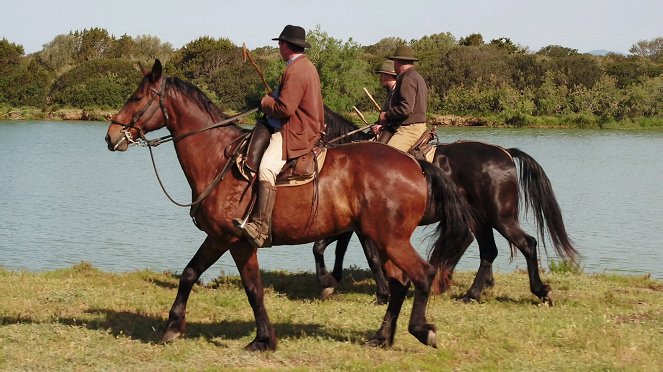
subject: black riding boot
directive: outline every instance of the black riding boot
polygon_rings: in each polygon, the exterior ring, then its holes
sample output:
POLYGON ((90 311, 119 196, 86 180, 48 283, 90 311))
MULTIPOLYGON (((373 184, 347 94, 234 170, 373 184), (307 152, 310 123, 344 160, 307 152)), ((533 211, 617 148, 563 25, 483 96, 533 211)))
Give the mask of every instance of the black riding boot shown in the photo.
POLYGON ((271 227, 272 213, 275 201, 276 193, 276 187, 265 181, 259 181, 258 188, 256 206, 252 213, 250 221, 245 224, 242 229, 240 219, 235 219, 235 222, 240 224, 239 227, 242 233, 247 239, 251 245, 257 248, 264 247, 271 247, 271 227))
POLYGON ((377 142, 385 144, 387 144, 395 132, 390 127, 384 126, 383 127, 377 138, 377 142))
POLYGON ((262 120, 258 120, 255 126, 248 147, 245 165, 253 174, 257 174, 259 167, 260 161, 270 142, 271 134, 272 134, 270 128, 266 122, 262 120))

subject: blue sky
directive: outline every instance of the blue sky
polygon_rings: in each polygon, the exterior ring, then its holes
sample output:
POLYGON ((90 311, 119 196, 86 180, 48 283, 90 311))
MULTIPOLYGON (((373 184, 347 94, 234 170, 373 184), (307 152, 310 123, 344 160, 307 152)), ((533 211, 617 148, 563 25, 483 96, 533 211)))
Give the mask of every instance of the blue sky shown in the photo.
POLYGON ((486 41, 503 36, 534 51, 551 44, 557 44, 584 52, 601 49, 624 53, 638 41, 663 36, 663 0, 558 0, 554 1, 532 0, 431 0, 427 1, 363 0, 290 1, 212 0, 104 0, 0 0, 1 18, 0 37, 24 46, 26 53, 36 52, 57 35, 93 27, 104 28, 117 37, 126 34, 134 37, 147 34, 155 36, 177 48, 201 36, 226 37, 238 45, 245 43, 251 48, 275 44, 270 40, 279 34, 285 24, 297 24, 309 30, 318 26, 332 37, 346 41, 350 38, 362 45, 370 45, 385 37, 395 36, 409 40, 436 33, 449 32, 457 38, 480 32, 486 41))

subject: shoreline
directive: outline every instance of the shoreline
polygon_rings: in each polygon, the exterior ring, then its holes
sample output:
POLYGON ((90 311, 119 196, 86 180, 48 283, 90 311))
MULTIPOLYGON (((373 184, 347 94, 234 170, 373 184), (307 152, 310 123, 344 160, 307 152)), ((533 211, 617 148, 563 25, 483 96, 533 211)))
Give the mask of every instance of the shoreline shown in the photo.
MULTIPOLYGON (((525 115, 517 115, 512 117, 496 116, 454 115, 429 114, 427 122, 430 126, 449 127, 517 128, 582 129, 618 129, 631 130, 635 129, 656 130, 663 130, 663 117, 656 117, 619 121, 601 121, 600 118, 571 115, 552 117, 541 117, 525 115)), ((24 108, 11 108, 0 111, 0 120, 13 121, 43 120, 64 121, 109 121, 118 110, 98 109, 85 109, 71 108, 48 111, 30 107, 24 108)), ((355 122, 359 123, 358 117, 355 113, 347 113, 349 117, 356 118, 355 122)), ((366 116, 371 122, 371 114, 366 116)), ((242 121, 241 124, 251 124, 242 121)))

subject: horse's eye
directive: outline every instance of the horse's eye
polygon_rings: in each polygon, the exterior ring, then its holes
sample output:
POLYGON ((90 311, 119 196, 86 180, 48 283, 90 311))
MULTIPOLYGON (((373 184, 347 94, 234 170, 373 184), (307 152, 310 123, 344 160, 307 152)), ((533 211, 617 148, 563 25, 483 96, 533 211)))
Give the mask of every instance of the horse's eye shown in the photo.
POLYGON ((135 102, 137 102, 141 100, 141 97, 136 95, 132 95, 130 98, 130 101, 135 102))

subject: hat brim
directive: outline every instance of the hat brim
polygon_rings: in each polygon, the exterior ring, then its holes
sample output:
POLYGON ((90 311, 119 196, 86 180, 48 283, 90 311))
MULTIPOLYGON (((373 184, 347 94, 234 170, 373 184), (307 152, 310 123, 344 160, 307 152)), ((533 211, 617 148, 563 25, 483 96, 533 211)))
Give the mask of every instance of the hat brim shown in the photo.
POLYGON ((418 61, 419 59, 414 57, 406 56, 391 56, 386 58, 393 60, 397 60, 414 61, 418 61))
POLYGON ((308 42, 297 39, 291 39, 284 37, 276 37, 278 38, 274 38, 271 40, 278 41, 276 40, 283 41, 299 46, 305 48, 310 48, 311 46, 308 42))
POLYGON ((375 71, 376 74, 386 74, 390 75, 397 76, 397 73, 390 71, 380 70, 375 71))

